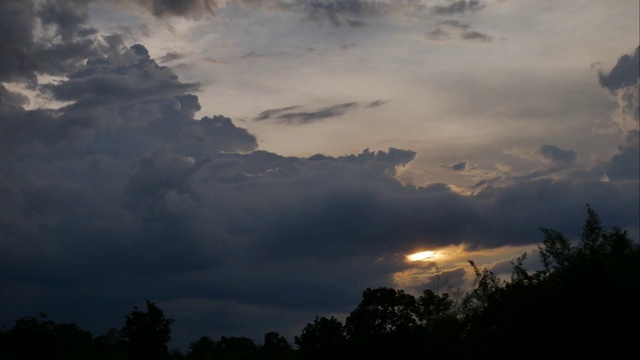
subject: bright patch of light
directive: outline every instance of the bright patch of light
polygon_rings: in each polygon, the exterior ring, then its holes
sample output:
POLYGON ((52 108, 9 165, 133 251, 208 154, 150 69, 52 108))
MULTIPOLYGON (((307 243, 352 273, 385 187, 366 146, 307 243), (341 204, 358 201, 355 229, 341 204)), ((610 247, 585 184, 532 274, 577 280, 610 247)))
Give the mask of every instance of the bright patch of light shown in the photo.
POLYGON ((408 255, 407 258, 410 261, 427 261, 432 260, 437 257, 438 253, 433 251, 421 251, 423 252, 419 252, 412 254, 408 255))

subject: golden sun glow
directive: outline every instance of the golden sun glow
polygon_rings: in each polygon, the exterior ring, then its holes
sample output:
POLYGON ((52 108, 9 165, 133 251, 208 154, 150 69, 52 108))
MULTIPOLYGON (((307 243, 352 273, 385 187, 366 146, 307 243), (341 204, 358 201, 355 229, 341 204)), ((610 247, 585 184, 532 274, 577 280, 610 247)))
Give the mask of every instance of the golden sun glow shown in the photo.
POLYGON ((438 255, 438 253, 433 251, 421 251, 423 252, 419 252, 412 254, 408 255, 407 258, 410 261, 427 261, 435 259, 438 255))

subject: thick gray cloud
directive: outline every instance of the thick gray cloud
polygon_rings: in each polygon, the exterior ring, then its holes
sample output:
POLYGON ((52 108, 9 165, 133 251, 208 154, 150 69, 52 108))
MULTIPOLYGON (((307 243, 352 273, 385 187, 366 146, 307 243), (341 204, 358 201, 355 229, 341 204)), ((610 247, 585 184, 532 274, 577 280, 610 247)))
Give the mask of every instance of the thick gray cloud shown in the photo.
POLYGON ((550 161, 554 165, 570 165, 576 159, 577 155, 575 151, 571 150, 564 150, 554 145, 545 145, 540 145, 539 149, 540 155, 546 160, 550 161))
POLYGON ((11 91, 4 86, 4 85, 0 83, 0 107, 5 108, 12 108, 10 107, 18 108, 26 106, 29 102, 29 98, 24 95, 20 93, 11 91))
POLYGON ((0 3, 0 21, 3 25, 0 29, 0 81, 28 82, 32 85, 37 84, 37 74, 63 75, 83 62, 87 58, 106 51, 106 44, 95 40, 95 30, 86 25, 88 18, 87 1, 74 0, 62 1, 26 1, 4 1, 0 3), (35 33, 36 24, 42 25, 42 31, 35 33))
POLYGON ((97 102, 103 105, 114 103, 119 104, 175 95, 181 95, 185 92, 197 90, 197 84, 181 83, 173 72, 167 68, 162 67, 150 58, 147 50, 141 45, 135 45, 121 54, 114 54, 105 59, 101 58, 88 61, 86 67, 69 75, 69 81, 59 84, 51 85, 46 87, 57 101, 76 101, 76 106, 88 106, 87 102, 97 102))
POLYGON ((640 63, 640 45, 632 55, 626 54, 620 57, 615 65, 608 74, 604 72, 599 72, 600 85, 609 91, 612 96, 618 103, 618 107, 612 116, 613 124, 622 134, 622 138, 617 148, 617 153, 612 156, 610 160, 603 165, 606 176, 613 180, 628 180, 633 179, 637 180, 640 176, 640 151, 639 147, 640 139, 640 77, 639 73, 640 63))
POLYGON ((599 72, 599 79, 601 86, 613 92, 622 88, 635 85, 640 75, 640 45, 632 55, 625 54, 619 58, 617 63, 608 74, 604 72, 599 72))
POLYGON ((606 173, 608 178, 614 180, 621 180, 636 179, 640 178, 640 134, 637 130, 629 132, 625 142, 618 146, 618 151, 610 160, 606 167, 606 173))
POLYGON ((128 5, 135 4, 145 9, 155 16, 160 18, 171 17, 185 17, 194 19, 198 19, 204 16, 211 16, 215 15, 215 9, 217 8, 220 1, 216 0, 183 0, 179 1, 171 0, 137 0, 133 1, 117 0, 121 5, 128 5))

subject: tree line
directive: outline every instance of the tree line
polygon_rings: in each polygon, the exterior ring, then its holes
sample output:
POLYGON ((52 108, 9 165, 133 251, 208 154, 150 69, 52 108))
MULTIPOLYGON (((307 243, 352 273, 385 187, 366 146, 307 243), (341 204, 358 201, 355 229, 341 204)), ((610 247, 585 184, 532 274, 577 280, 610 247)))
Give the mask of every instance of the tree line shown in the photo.
POLYGON ((523 265, 526 253, 512 262, 512 272, 509 279, 501 280, 491 270, 478 268, 473 261, 468 261, 476 276, 472 289, 465 292, 437 292, 426 288, 418 297, 399 289, 384 287, 364 289, 360 303, 342 322, 334 317, 317 316, 303 328, 292 344, 277 332, 267 332, 261 345, 246 337, 222 337, 217 340, 204 336, 192 342, 186 350, 168 348, 173 321, 154 303, 146 299, 146 309, 135 308, 125 316, 123 328, 111 328, 104 334, 96 337, 72 323, 54 323, 43 314, 18 319, 13 326, 0 331, 0 360, 27 359, 83 359, 110 360, 169 359, 202 360, 225 359, 315 359, 348 358, 391 359, 407 357, 454 359, 483 356, 532 358, 568 356, 604 356, 614 358, 640 353, 640 309, 640 245, 632 241, 628 233, 617 227, 606 229, 595 211, 587 205, 587 217, 578 241, 574 243, 559 231, 541 227, 544 239, 539 247, 542 270, 528 271, 523 265))

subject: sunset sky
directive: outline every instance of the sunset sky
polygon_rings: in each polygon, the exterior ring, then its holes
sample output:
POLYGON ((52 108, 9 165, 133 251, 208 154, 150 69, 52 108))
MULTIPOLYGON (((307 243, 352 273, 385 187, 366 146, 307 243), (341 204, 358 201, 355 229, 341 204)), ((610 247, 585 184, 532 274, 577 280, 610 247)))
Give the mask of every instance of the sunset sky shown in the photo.
POLYGON ((355 308, 365 287, 389 286, 417 294, 427 288, 443 291, 468 288, 473 276, 467 260, 508 276, 511 261, 525 252, 530 270, 539 267, 536 251, 543 238, 539 227, 553 228, 574 239, 579 236, 589 203, 607 227, 618 226, 640 241, 639 79, 640 5, 637 0, 602 1, 502 0, 188 0, 63 0, 59 1, 3 0, 0 6, 0 326, 11 326, 17 318, 43 312, 57 322, 74 322, 100 336, 111 326, 122 327, 124 315, 149 298, 175 319, 172 344, 184 348, 201 336, 248 336, 260 342, 265 332, 276 331, 292 340, 316 315, 343 318, 355 308))

